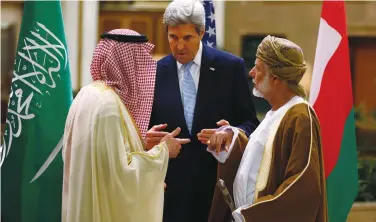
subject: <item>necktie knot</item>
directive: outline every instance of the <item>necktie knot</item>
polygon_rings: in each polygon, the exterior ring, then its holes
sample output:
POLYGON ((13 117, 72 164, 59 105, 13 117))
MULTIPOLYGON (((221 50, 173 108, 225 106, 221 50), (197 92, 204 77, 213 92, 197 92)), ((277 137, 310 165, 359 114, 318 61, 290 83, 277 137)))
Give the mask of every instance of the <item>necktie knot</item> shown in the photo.
POLYGON ((189 71, 194 62, 192 60, 191 62, 184 64, 183 65, 183 69, 185 73, 189 71))

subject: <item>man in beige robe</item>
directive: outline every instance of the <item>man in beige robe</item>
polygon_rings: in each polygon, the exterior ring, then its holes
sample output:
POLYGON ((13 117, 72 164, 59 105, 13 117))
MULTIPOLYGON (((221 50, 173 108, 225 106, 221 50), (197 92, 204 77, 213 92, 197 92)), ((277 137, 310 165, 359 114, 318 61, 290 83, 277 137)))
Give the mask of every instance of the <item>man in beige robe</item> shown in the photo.
POLYGON ((218 179, 223 180, 229 194, 224 196, 226 189, 222 186, 218 186, 215 191, 209 221, 214 222, 228 222, 232 220, 239 222, 272 222, 276 221, 291 222, 327 222, 326 192, 320 133, 320 125, 313 109, 305 100, 305 91, 299 83, 306 69, 302 49, 289 40, 267 36, 258 47, 256 56, 255 67, 251 70, 250 74, 255 84, 254 95, 265 98, 270 104, 272 108, 266 115, 264 119, 248 140, 244 134, 235 127, 227 126, 220 129, 211 137, 208 149, 219 160, 218 179))
POLYGON ((164 137, 161 142, 147 152, 144 147, 143 141, 149 122, 153 100, 156 69, 156 63, 149 54, 154 46, 147 42, 147 38, 134 31, 126 29, 117 29, 103 35, 95 50, 91 67, 91 72, 94 82, 82 88, 76 97, 71 107, 67 118, 64 136, 63 156, 64 160, 64 174, 62 222, 162 222, 164 195, 164 183, 169 157, 175 158, 180 150, 182 144, 189 142, 189 139, 175 139, 181 129, 178 129, 164 137))

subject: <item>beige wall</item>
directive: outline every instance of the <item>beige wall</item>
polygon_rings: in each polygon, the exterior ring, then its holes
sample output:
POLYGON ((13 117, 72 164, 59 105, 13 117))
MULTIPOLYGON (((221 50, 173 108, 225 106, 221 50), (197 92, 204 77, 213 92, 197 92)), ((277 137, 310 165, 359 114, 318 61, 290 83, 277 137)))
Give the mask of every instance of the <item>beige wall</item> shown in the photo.
POLYGON ((2 1, 1 4, 1 23, 10 25, 14 27, 14 33, 16 37, 16 41, 12 41, 14 42, 14 50, 16 50, 18 35, 20 28, 22 17, 23 5, 20 3, 2 1))
MULTIPOLYGON (((271 34, 282 35, 301 46, 304 52, 308 67, 306 74, 301 83, 308 89, 310 82, 312 69, 312 65, 314 60, 322 4, 320 1, 310 2, 282 2, 240 1, 225 1, 225 40, 224 49, 238 55, 241 53, 241 36, 252 34, 271 34)), ((376 36, 376 2, 366 1, 368 2, 346 2, 347 20, 349 36, 376 36)))

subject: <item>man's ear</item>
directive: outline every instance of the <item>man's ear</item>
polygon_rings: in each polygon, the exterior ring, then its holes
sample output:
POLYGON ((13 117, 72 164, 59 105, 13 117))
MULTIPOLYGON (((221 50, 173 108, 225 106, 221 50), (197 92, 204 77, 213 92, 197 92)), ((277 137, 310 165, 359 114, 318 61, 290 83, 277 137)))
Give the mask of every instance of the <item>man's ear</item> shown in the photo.
POLYGON ((273 75, 269 76, 272 78, 273 82, 278 84, 282 83, 282 80, 273 75))
POLYGON ((275 77, 274 82, 274 83, 279 85, 283 85, 287 87, 288 87, 288 81, 280 79, 281 78, 275 77))

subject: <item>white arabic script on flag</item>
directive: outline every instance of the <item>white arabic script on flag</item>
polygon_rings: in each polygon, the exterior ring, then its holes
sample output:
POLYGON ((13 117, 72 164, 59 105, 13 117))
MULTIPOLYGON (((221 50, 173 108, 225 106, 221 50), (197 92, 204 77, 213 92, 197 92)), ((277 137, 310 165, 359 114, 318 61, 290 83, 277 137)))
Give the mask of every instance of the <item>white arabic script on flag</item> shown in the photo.
POLYGON ((35 115, 30 107, 31 103, 33 107, 40 108, 43 106, 43 100, 37 101, 33 95, 38 94, 45 96, 51 96, 51 93, 47 89, 52 89, 56 88, 56 79, 61 79, 59 72, 62 67, 65 69, 68 63, 67 55, 67 51, 61 40, 42 23, 36 22, 35 30, 31 30, 29 36, 20 36, 19 44, 23 42, 24 46, 17 52, 14 67, 13 76, 8 105, 8 117, 6 121, 7 127, 4 134, 3 144, 0 150, 0 168, 5 158, 9 153, 13 140, 21 135, 22 131, 22 122, 33 119, 35 115))

